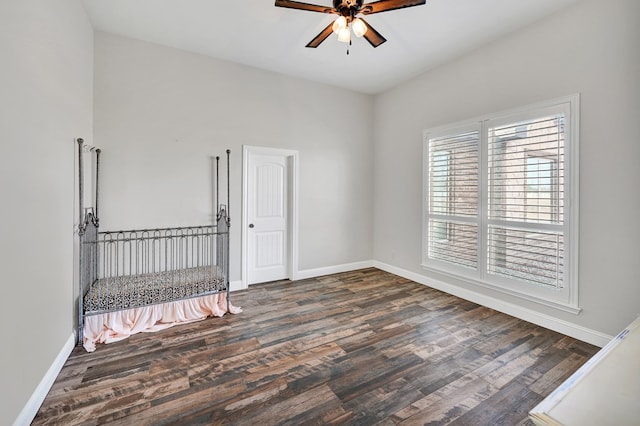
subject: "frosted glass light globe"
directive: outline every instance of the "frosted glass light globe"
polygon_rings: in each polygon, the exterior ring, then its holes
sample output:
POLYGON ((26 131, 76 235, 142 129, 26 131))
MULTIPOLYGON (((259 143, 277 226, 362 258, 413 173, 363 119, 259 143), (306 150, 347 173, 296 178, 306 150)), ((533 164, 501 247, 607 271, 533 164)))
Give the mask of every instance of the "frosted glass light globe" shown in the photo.
POLYGON ((334 33, 339 34, 340 31, 347 27, 347 22, 346 17, 342 16, 339 16, 334 22, 332 26, 332 29, 334 33))
POLYGON ((351 26, 355 35, 358 37, 362 37, 366 32, 368 28, 367 27, 365 23, 360 18, 356 18, 352 23, 351 26))

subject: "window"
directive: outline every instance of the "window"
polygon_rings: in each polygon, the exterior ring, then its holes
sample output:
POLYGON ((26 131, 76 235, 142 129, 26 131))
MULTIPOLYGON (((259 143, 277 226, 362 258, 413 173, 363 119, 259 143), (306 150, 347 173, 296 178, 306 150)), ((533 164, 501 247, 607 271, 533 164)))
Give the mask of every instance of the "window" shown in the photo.
POLYGON ((448 136, 432 138, 429 148, 429 212, 428 227, 429 253, 432 258, 458 265, 473 268, 477 268, 478 202, 478 162, 479 158, 478 143, 479 134, 477 130, 471 130, 448 136))
POLYGON ((577 313, 576 263, 577 253, 577 202, 570 203, 577 195, 577 119, 578 97, 574 96, 499 115, 484 117, 471 123, 426 131, 424 143, 425 159, 425 194, 423 266, 470 280, 470 281, 565 309, 577 313))

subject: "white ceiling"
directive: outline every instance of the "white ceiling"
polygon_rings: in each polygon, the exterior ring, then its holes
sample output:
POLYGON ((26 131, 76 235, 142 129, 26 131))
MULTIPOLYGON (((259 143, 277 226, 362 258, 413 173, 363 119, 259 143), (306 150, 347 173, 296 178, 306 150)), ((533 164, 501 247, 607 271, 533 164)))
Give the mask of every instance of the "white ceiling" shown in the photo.
MULTIPOLYGON (((347 57, 345 44, 338 42, 333 34, 317 48, 313 49, 303 47, 332 21, 334 15, 274 7, 274 0, 82 0, 96 30, 117 34, 301 78, 372 94, 378 93, 419 74, 568 6, 579 0, 428 0, 426 5, 368 15, 367 21, 389 41, 374 49, 363 39, 355 39, 347 57)), ((304 2, 332 6, 332 0, 304 0, 304 2)))

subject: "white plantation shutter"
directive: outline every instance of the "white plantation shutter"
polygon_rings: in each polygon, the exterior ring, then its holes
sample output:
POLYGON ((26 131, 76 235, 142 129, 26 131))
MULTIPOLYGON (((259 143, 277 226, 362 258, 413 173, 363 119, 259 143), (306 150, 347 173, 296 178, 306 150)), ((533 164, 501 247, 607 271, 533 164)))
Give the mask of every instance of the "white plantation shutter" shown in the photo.
POLYGON ((428 197, 428 258, 475 269, 478 267, 478 212, 479 130, 465 132, 428 139, 429 184, 428 197))
POLYGON ((488 260, 487 273, 547 286, 563 287, 564 247, 564 113, 494 126, 488 123, 488 260))
POLYGON ((577 292, 578 206, 578 165, 579 95, 567 97, 480 118, 475 121, 424 131, 424 167, 423 267, 484 287, 488 287, 574 313, 579 312, 577 292))

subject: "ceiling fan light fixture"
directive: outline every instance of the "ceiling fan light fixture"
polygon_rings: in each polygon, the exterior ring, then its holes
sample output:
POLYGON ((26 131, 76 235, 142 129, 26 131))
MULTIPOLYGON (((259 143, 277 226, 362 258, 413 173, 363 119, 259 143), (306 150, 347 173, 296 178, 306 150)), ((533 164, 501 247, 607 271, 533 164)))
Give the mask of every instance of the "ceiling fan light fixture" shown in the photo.
POLYGON ((345 16, 340 16, 335 20, 333 24, 332 29, 334 33, 339 34, 340 31, 346 28, 347 28, 347 21, 345 16))
POLYGON ((380 33, 363 19, 355 16, 364 16, 426 4, 426 0, 332 0, 333 7, 331 7, 294 0, 275 0, 275 6, 280 7, 330 14, 339 16, 330 23, 305 46, 309 48, 316 48, 333 32, 337 33, 338 40, 342 42, 351 43, 351 26, 357 37, 364 37, 374 49, 387 41, 380 33))
POLYGON ((338 35, 338 41, 346 43, 349 43, 351 40, 350 31, 349 27, 346 27, 339 30, 338 35))
POLYGON ((354 19, 351 25, 353 31, 356 36, 360 38, 361 37, 367 32, 367 27, 363 20, 359 18, 355 18, 357 19, 354 19))

